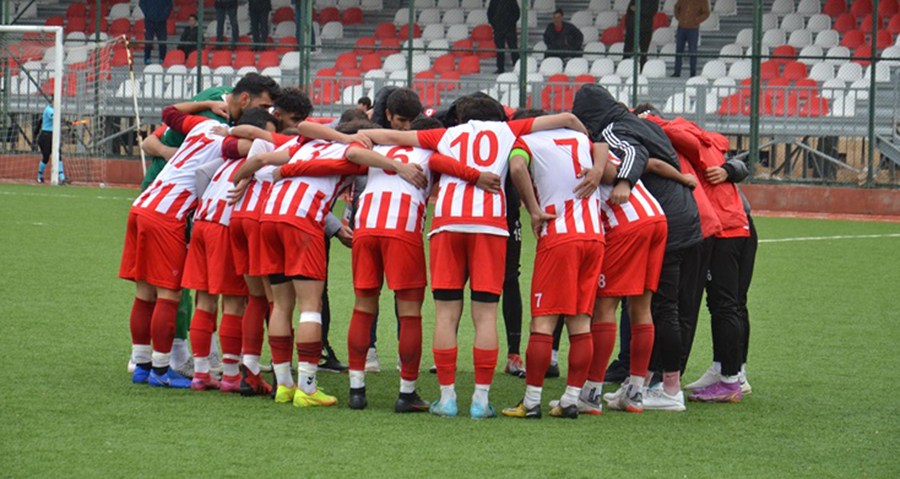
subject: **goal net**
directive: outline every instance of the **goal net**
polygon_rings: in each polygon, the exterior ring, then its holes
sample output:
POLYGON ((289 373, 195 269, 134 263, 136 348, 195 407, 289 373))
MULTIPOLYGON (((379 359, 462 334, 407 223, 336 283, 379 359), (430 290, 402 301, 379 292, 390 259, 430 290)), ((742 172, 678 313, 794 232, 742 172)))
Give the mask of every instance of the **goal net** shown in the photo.
POLYGON ((130 99, 114 98, 115 87, 129 77, 129 62, 124 39, 102 37, 99 41, 92 35, 70 33, 65 38, 61 27, 0 26, 0 45, 2 64, 0 79, 2 117, 0 117, 0 181, 31 182, 38 180, 54 184, 68 182, 98 184, 110 183, 109 170, 116 170, 115 159, 136 156, 135 109, 130 99), (47 155, 50 160, 42 166, 47 155))

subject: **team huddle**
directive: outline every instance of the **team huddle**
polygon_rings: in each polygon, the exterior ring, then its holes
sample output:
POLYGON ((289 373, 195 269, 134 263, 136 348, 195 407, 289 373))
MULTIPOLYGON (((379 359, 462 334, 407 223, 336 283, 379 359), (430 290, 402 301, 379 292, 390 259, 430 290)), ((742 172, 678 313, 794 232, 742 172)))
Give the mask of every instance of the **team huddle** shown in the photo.
POLYGON ((416 92, 388 86, 382 115, 350 110, 333 127, 307 120, 313 107, 301 90, 279 88, 270 78, 249 73, 230 90, 221 88, 205 100, 167 106, 156 139, 181 146, 158 147, 167 162, 131 206, 119 276, 137 283, 131 317, 133 383, 264 396, 299 407, 334 406, 339 400, 318 387, 316 377, 327 344, 323 344, 323 296, 328 269, 326 235, 335 201, 347 194, 355 300, 348 332, 350 409, 366 409, 366 365, 383 283, 394 292, 397 320, 400 383, 395 412, 424 412, 447 417, 458 416, 456 381, 459 330, 467 283, 475 333, 473 354, 475 385, 469 413, 473 418, 496 417, 489 395, 499 355, 498 306, 507 289, 511 219, 524 205, 537 241, 530 297, 532 317, 523 373, 526 385, 522 402, 501 411, 508 417, 541 418, 543 381, 556 357, 554 338, 565 324, 570 342, 565 392, 550 404, 550 416, 570 418, 602 412, 602 398, 613 411, 686 410, 681 380, 692 344, 704 290, 712 321, 714 363, 698 381, 687 386, 690 401, 737 402, 751 390, 745 376, 749 333, 747 298, 757 240, 745 199, 735 185, 748 174, 742 162, 725 162, 728 140, 682 119, 665 120, 648 104, 629 111, 599 85, 585 85, 577 92, 572 113, 548 114, 539 110, 510 110, 480 92, 459 98, 448 110, 424 112, 416 92), (429 283, 435 306, 433 359, 440 388, 440 398, 430 403, 419 397, 416 384, 422 359, 422 306, 429 283), (176 372, 172 354, 182 290, 196 290, 196 308, 190 324, 192 378, 176 372), (620 303, 622 328, 618 364, 628 371, 619 390, 601 394, 615 346, 620 303), (265 381, 260 356, 268 339, 275 383, 265 381), (424 237, 429 200, 433 201, 427 268, 424 237), (220 380, 210 366, 220 344, 223 365, 220 380))

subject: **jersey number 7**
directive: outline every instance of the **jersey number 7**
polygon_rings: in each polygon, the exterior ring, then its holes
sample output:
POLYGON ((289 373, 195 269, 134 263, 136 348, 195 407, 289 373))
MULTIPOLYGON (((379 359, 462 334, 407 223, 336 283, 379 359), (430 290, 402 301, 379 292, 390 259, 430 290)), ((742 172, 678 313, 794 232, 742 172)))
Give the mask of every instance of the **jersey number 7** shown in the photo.
POLYGON ((554 142, 557 145, 563 148, 571 148, 571 154, 574 166, 574 169, 576 177, 581 174, 582 170, 579 159, 578 152, 578 138, 568 138, 566 139, 555 139, 554 142))

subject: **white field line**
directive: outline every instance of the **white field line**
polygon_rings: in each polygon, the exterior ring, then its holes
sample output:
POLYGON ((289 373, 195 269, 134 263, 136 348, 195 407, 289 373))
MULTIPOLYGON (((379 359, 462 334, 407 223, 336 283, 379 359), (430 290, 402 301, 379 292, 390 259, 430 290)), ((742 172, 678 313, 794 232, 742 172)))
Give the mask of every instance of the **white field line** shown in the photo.
POLYGON ((88 196, 65 194, 50 194, 38 193, 22 192, 0 191, 0 194, 14 196, 26 196, 39 197, 60 198, 87 199, 114 200, 120 200, 133 202, 136 197, 101 196, 88 196))
POLYGON ((780 243, 787 242, 810 241, 842 240, 849 239, 866 239, 889 238, 893 238, 900 237, 900 233, 893 233, 889 234, 857 235, 840 235, 832 236, 810 237, 783 238, 771 239, 763 239, 759 240, 759 243, 780 243))

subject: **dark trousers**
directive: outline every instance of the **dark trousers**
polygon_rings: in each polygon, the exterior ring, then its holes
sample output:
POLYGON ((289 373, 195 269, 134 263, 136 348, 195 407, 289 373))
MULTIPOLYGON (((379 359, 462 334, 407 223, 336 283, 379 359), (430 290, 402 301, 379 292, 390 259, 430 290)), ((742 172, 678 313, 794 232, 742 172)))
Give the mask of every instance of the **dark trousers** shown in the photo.
POLYGON ((502 298, 502 309, 506 332, 508 347, 508 354, 520 354, 520 350, 523 310, 519 279, 520 275, 520 262, 522 245, 521 241, 520 200, 510 175, 507 179, 506 191, 507 205, 507 217, 509 236, 507 241, 506 264, 502 298))
POLYGON ((690 56, 690 77, 696 76, 697 72, 697 51, 699 36, 699 28, 689 29, 678 27, 676 33, 676 51, 677 55, 675 59, 674 76, 680 76, 682 65, 684 48, 687 44, 690 56))
POLYGON ((46 165, 50 160, 52 153, 52 131, 41 131, 38 137, 38 145, 41 152, 42 158, 41 162, 46 165))
MULTIPOLYGON (((324 286, 322 300, 322 307, 321 312, 322 318, 321 339, 323 346, 323 348, 330 349, 330 344, 328 338, 330 327, 330 323, 331 319, 330 314, 330 304, 328 294, 328 282, 326 278, 324 286)), ((326 237, 325 241, 326 251, 326 266, 330 258, 330 238, 326 237)))
POLYGON ((679 293, 679 317, 682 343, 681 372, 684 374, 691 350, 697 327, 704 289, 707 282, 708 274, 715 245, 718 240, 714 238, 707 238, 700 243, 699 247, 690 248, 682 263, 682 280, 679 293))
POLYGON ((751 284, 758 244, 758 238, 752 217, 748 216, 749 224, 751 235, 746 241, 743 248, 740 253, 740 267, 738 276, 739 280, 738 303, 738 310, 742 328, 741 359, 741 364, 747 363, 749 344, 750 328, 749 315, 747 304, 748 292, 751 284))
POLYGON ((231 31, 231 44, 234 45, 240 35, 237 17, 237 7, 228 9, 220 8, 216 8, 217 34, 217 42, 224 42, 224 27, 226 13, 230 19, 231 31))
POLYGON ((735 376, 739 371, 742 360, 741 344, 743 340, 742 326, 739 309, 741 255, 749 238, 718 238, 714 244, 709 271, 709 280, 706 285, 707 293, 707 305, 710 312, 714 355, 721 363, 723 376, 735 376))
MULTIPOLYGON (((647 52, 649 48, 652 37, 653 16, 648 17, 643 16, 640 21, 640 42, 639 46, 641 54, 640 61, 641 70, 647 60, 647 52)), ((630 13, 626 15, 624 47, 623 58, 627 59, 632 57, 634 48, 634 15, 630 13)))
MULTIPOLYGON (((494 31, 494 39, 495 47, 499 50, 506 48, 514 50, 518 48, 517 39, 517 34, 515 29, 508 31, 494 31)), ((496 58, 497 62, 497 69, 503 71, 505 68, 505 52, 499 51, 496 58)), ((518 61, 519 57, 518 52, 513 51, 511 54, 513 64, 518 61)))
POLYGON ((685 282, 683 267, 685 258, 690 254, 692 249, 699 248, 699 244, 691 247, 680 250, 666 252, 663 260, 658 287, 652 298, 651 305, 651 312, 655 329, 654 345, 651 360, 651 370, 655 371, 672 372, 680 371, 682 351, 681 324, 679 311, 681 286, 685 282))
MULTIPOLYGON (((259 10, 249 9, 250 21, 250 26, 252 41, 259 44, 267 42, 269 34, 269 25, 268 21, 269 17, 269 10, 259 10)), ((263 48, 259 46, 254 46, 254 48, 263 48)))
MULTIPOLYGON (((167 39, 167 21, 162 21, 158 22, 154 21, 145 20, 145 40, 149 42, 154 39, 161 42, 165 42, 167 39)), ((148 42, 145 46, 145 63, 150 63, 153 45, 148 42)), ((167 52, 167 47, 165 43, 161 43, 159 46, 160 64, 163 61, 167 52)))

